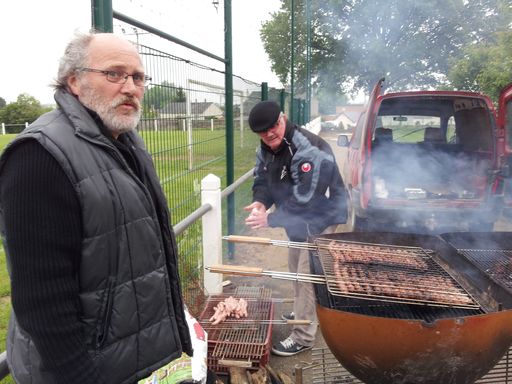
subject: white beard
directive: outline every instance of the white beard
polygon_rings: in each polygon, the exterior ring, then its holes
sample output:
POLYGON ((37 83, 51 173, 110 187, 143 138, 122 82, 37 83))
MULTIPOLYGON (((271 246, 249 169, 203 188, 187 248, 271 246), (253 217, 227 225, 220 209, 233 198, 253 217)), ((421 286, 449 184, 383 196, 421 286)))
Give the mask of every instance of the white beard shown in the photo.
POLYGON ((85 84, 82 84, 82 91, 79 99, 82 104, 91 110, 97 113, 105 126, 115 137, 122 133, 130 131, 135 129, 141 117, 141 106, 139 101, 136 97, 121 96, 115 99, 110 102, 106 100, 92 88, 85 84), (116 111, 116 107, 126 102, 130 102, 137 108, 132 113, 126 114, 122 114, 116 111))

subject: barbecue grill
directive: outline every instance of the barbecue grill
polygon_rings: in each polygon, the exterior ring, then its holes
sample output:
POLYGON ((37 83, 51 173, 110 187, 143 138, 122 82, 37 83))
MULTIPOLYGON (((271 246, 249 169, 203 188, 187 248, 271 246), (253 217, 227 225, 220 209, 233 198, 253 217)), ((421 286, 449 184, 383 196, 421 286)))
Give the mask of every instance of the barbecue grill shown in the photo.
MULTIPOLYGON (((424 235, 391 233, 340 233, 321 236, 322 241, 361 247, 375 251, 401 246, 422 248, 438 266, 442 267, 478 305, 477 306, 433 305, 417 302, 392 302, 363 299, 333 294, 326 285, 316 284, 317 310, 320 327, 326 343, 334 355, 347 370, 365 383, 385 383, 465 384, 474 382, 492 368, 506 352, 512 341, 512 295, 509 288, 486 268, 475 262, 474 258, 488 262, 493 257, 504 258, 512 247, 505 243, 506 234, 484 235, 462 233, 446 234, 441 237, 424 235), (489 252, 493 255, 486 258, 480 256, 489 252), (478 246, 480 240, 488 240, 478 246)), ((325 275, 326 264, 321 251, 310 253, 312 274, 325 275)), ((445 292, 445 287, 436 286, 440 291, 445 292)), ((313 238, 317 243, 320 238, 313 238)))
POLYGON ((306 248, 310 250, 311 275, 282 273, 275 274, 258 268, 225 266, 211 268, 219 272, 257 276, 261 275, 315 283, 319 325, 327 345, 339 362, 353 375, 365 383, 392 384, 470 384, 480 378, 498 362, 512 343, 512 296, 507 259, 512 246, 507 240, 507 233, 452 233, 439 236, 398 233, 339 233, 312 237, 309 243, 276 242, 257 238, 255 243, 306 248))

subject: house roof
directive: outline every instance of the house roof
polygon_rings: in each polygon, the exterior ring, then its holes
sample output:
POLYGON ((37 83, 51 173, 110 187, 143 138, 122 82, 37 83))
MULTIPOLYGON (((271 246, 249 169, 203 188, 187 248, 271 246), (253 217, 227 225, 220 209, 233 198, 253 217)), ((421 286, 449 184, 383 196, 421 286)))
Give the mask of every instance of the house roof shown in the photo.
MULTIPOLYGON (((180 114, 185 115, 187 112, 186 106, 186 102, 172 102, 164 106, 161 110, 160 108, 160 113, 180 114)), ((191 111, 190 111, 192 115, 201 115, 205 113, 207 109, 213 105, 219 108, 217 104, 212 102, 208 102, 192 102, 190 105, 191 111)))
POLYGON ((352 111, 343 112, 343 114, 353 122, 357 122, 358 118, 359 118, 360 112, 352 111))
POLYGON ((336 113, 340 116, 345 115, 351 122, 356 123, 362 111, 364 110, 365 106, 362 104, 346 104, 348 105, 338 106, 336 108, 336 113))

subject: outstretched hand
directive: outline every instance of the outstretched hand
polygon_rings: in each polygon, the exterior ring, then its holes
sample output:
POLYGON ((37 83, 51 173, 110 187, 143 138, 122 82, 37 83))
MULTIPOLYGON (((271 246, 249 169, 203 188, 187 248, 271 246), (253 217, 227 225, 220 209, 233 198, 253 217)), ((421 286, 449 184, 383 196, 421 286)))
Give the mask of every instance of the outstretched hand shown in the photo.
POLYGON ((268 227, 268 214, 264 205, 260 202, 254 202, 243 209, 250 212, 249 216, 245 220, 245 224, 253 229, 263 228, 268 227))

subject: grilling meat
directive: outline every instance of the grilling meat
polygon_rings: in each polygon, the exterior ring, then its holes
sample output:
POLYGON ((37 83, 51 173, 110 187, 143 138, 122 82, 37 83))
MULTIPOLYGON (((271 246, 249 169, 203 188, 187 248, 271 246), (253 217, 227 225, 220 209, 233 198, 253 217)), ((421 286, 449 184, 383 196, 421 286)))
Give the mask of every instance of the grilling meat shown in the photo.
POLYGON ((332 266, 335 280, 328 283, 342 294, 362 296, 386 297, 401 300, 440 303, 451 305, 473 305, 473 300, 462 291, 449 276, 433 263, 422 257, 421 253, 412 254, 411 249, 390 248, 378 246, 360 246, 349 249, 345 244, 333 241, 329 246, 329 253, 332 258, 332 266))
POLYGON ((214 307, 215 313, 210 317, 209 321, 214 325, 218 324, 224 321, 229 317, 233 317, 237 319, 248 316, 247 307, 247 301, 242 298, 237 300, 231 296, 226 299, 219 302, 217 306, 214 307))
POLYGON ((407 248, 393 247, 393 248, 374 245, 357 245, 357 247, 347 243, 343 243, 336 241, 329 242, 329 252, 335 262, 345 262, 371 264, 387 265, 408 268, 412 268, 420 270, 427 270, 428 266, 425 260, 419 255, 407 248))

